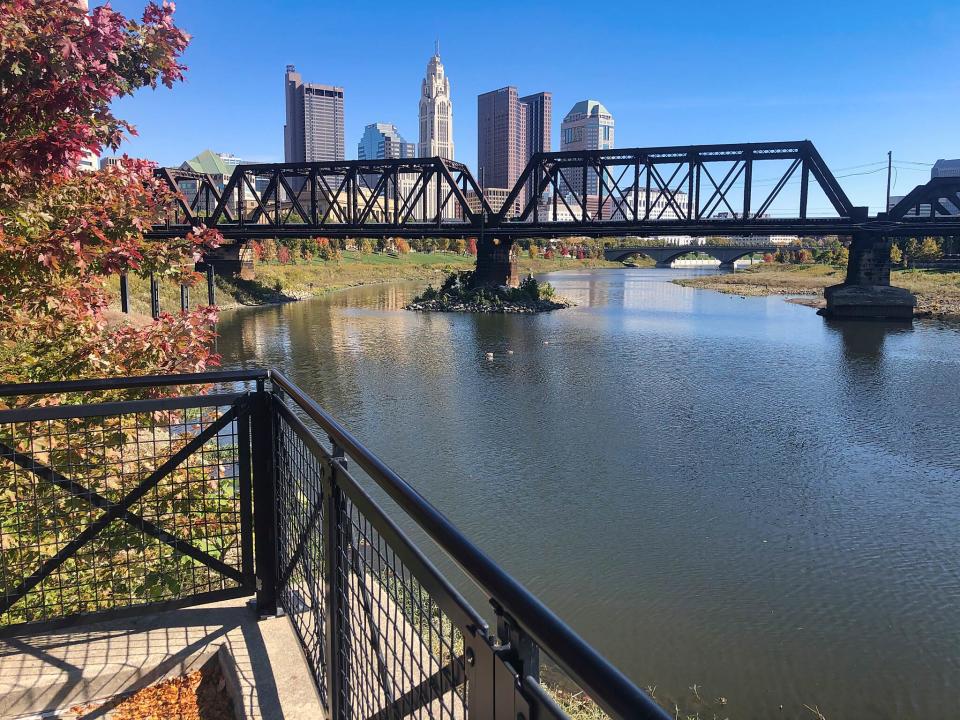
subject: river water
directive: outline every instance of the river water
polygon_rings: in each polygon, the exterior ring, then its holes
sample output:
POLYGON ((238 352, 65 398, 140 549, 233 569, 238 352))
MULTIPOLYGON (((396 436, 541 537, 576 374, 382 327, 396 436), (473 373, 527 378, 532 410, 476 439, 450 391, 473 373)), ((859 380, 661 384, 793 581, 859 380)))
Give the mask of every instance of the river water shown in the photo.
POLYGON ((219 347, 226 367, 279 366, 331 411, 473 539, 639 684, 657 687, 657 697, 723 696, 719 718, 812 718, 804 703, 830 718, 960 718, 960 328, 921 320, 906 328, 878 323, 829 324, 809 309, 774 298, 743 298, 677 286, 669 281, 697 271, 626 269, 551 274, 548 279, 578 307, 540 316, 421 315, 401 310, 418 286, 410 284, 370 286, 293 304, 224 313, 219 347))

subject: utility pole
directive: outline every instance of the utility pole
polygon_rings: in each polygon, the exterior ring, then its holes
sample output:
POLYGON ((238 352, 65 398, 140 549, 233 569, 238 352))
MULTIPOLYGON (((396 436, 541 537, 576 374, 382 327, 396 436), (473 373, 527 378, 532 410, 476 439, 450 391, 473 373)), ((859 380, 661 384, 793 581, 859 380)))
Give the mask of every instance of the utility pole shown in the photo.
POLYGON ((886 201, 884 212, 888 212, 890 208, 891 184, 892 162, 892 151, 888 151, 888 167, 887 178, 886 201))

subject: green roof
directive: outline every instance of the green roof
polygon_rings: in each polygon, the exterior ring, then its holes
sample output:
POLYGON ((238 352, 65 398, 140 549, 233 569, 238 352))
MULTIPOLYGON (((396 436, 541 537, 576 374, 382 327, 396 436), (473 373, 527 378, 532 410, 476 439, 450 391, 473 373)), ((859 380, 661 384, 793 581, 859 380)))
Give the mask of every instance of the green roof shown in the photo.
POLYGON ((217 154, 208 149, 206 149, 185 163, 192 170, 196 172, 229 177, 232 173, 232 168, 227 166, 217 154))

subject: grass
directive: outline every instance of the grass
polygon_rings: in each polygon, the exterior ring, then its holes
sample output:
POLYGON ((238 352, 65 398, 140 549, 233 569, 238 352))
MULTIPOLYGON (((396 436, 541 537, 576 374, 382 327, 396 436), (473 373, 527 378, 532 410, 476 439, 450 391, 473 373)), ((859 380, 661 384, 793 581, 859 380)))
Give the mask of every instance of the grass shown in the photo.
MULTIPOLYGON (((821 295, 825 287, 844 282, 846 269, 822 265, 791 265, 771 263, 755 266, 729 274, 674 280, 675 283, 689 287, 704 288, 732 294, 760 296, 775 294, 794 294, 821 295)), ((941 318, 960 318, 960 272, 955 272, 921 269, 896 270, 891 273, 891 284, 911 291, 917 298, 917 311, 941 318)))
MULTIPOLYGON (((412 253, 396 256, 345 251, 340 261, 313 260, 284 265, 277 263, 259 263, 256 267, 256 279, 251 281, 221 276, 217 277, 217 301, 221 308, 270 303, 320 294, 330 291, 367 284, 410 280, 439 282, 451 272, 472 269, 476 258, 449 252, 412 253)), ((517 264, 521 274, 604 267, 622 267, 621 263, 610 263, 603 260, 589 260, 528 258, 522 252, 517 264)), ((129 285, 131 313, 149 317, 150 311, 149 279, 130 276, 129 285)), ((180 290, 177 284, 168 280, 160 280, 160 309, 171 313, 180 310, 180 290)), ((190 293, 191 307, 207 303, 206 281, 201 281, 190 293)), ((119 289, 117 279, 112 279, 108 288, 112 309, 119 310, 119 289)))

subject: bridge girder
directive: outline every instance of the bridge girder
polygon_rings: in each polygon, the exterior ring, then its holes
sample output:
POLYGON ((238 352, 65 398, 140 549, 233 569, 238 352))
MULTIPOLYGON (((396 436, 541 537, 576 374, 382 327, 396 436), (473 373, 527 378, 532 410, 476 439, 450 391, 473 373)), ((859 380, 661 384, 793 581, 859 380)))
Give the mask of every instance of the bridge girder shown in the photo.
POLYGON ((960 200, 960 186, 934 181, 916 189, 889 213, 870 218, 866 208, 854 207, 811 142, 759 143, 536 153, 501 207, 494 210, 465 165, 441 158, 239 165, 222 190, 206 175, 162 168, 156 172, 179 196, 162 224, 155 226, 149 235, 154 238, 175 237, 200 224, 215 227, 229 240, 277 237, 466 237, 535 238, 565 236, 750 236, 784 234, 810 236, 867 234, 880 235, 960 234, 960 217, 949 212, 960 200), (808 207, 811 189, 817 189, 833 208, 833 217, 811 217, 808 207), (785 189, 799 182, 799 196, 786 217, 770 217, 770 208, 785 201, 785 189), (756 168, 777 167, 769 188, 754 178, 756 168), (926 217, 921 208, 933 208, 926 217))

